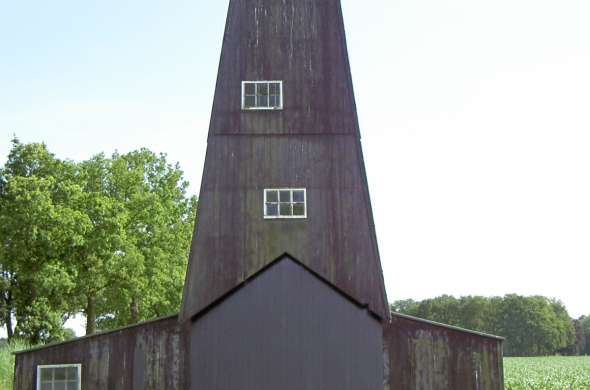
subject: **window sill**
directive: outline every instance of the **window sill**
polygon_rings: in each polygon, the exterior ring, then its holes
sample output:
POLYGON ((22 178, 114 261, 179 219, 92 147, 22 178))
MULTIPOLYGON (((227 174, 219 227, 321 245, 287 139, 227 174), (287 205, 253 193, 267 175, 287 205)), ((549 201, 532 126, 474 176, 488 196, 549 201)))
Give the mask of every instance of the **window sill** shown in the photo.
POLYGON ((287 220, 296 219, 307 219, 307 216, 264 216, 264 219, 272 220, 283 219, 287 220))
POLYGON ((283 110, 283 108, 281 107, 252 107, 250 108, 242 107, 242 111, 276 111, 283 110))

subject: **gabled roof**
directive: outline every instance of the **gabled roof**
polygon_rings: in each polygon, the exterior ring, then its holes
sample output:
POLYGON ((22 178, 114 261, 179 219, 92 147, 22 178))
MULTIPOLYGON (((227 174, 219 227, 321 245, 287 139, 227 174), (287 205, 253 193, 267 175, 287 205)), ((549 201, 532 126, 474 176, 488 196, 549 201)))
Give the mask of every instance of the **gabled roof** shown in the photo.
POLYGON ((37 351, 63 345, 84 341, 90 339, 99 338, 137 328, 154 326, 156 323, 173 320, 177 320, 179 316, 178 314, 174 314, 144 321, 129 325, 105 331, 100 331, 93 334, 78 337, 63 341, 49 343, 44 345, 36 346, 30 348, 17 351, 14 352, 15 355, 37 351))
POLYGON ((408 315, 401 313, 392 313, 392 324, 395 324, 395 319, 399 318, 418 323, 425 324, 435 327, 470 335, 493 339, 501 341, 505 341, 505 338, 500 336, 494 335, 488 333, 482 332, 445 324, 408 315))
POLYGON ((301 262, 290 255, 286 253, 271 261, 265 266, 222 296, 192 316, 190 320, 196 321, 201 317, 214 308, 219 305, 228 298, 249 284, 255 282, 256 279, 263 274, 279 263, 285 261, 290 261, 303 269, 321 282, 353 304, 358 307, 366 309, 371 315, 380 320, 383 320, 379 313, 372 311, 369 306, 360 302, 337 287, 301 262))

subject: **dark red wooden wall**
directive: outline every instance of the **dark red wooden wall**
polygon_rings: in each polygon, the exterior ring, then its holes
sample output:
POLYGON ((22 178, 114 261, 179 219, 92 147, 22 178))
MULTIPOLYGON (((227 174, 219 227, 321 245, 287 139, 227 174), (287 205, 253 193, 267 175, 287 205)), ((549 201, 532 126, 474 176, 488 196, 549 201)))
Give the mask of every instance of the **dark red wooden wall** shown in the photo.
POLYGON ((459 329, 411 317, 396 314, 385 328, 384 336, 385 340, 387 371, 385 390, 500 390, 504 390, 502 350, 503 338, 459 329))
POLYGON ((367 304, 384 319, 389 316, 363 160, 341 10, 339 0, 231 0, 221 57, 199 203, 198 217, 190 255, 181 318, 188 319, 285 252, 290 254, 356 299, 367 304), (281 187, 307 189, 308 218, 303 220, 264 220, 263 215, 263 189, 281 187), (242 111, 241 106, 241 80, 284 80, 284 110, 242 111))
POLYGON ((178 323, 178 315, 137 325, 115 331, 74 340, 51 346, 18 353, 16 357, 14 390, 35 390, 37 365, 66 364, 82 364, 82 390, 183 390, 184 364, 184 344, 178 323))

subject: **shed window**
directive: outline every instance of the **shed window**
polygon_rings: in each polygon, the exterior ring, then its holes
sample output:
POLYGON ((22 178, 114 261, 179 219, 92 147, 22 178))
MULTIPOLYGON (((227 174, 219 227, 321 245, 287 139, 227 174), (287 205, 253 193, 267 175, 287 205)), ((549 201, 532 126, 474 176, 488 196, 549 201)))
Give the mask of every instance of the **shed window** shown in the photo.
POLYGON ((81 364, 64 364, 62 365, 43 365, 37 366, 37 390, 81 390, 81 364))
POLYGON ((247 110, 267 110, 282 109, 283 107, 282 90, 282 81, 242 81, 242 109, 247 110))
POLYGON ((307 214, 306 199, 306 189, 300 189, 285 188, 281 189, 264 189, 264 217, 268 219, 291 218, 306 218, 307 214))

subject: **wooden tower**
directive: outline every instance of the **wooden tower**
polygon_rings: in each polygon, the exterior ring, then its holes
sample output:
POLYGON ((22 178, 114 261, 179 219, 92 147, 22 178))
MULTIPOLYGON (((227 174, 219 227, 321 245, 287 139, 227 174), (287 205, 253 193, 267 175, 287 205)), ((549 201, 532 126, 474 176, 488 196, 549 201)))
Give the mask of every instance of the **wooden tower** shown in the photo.
POLYGON ((316 388, 347 390, 379 390, 383 383, 382 334, 381 320, 389 317, 364 168, 341 10, 339 0, 231 0, 229 8, 214 99, 197 220, 185 286, 181 320, 189 322, 190 351, 187 357, 187 376, 191 389, 210 388, 228 390, 238 387, 258 390, 316 388))
POLYGON ((198 218, 189 261, 182 312, 183 318, 190 318, 283 254, 290 255, 350 296, 364 304, 383 319, 389 316, 361 149, 360 137, 341 9, 339 0, 232 0, 229 7, 209 132, 206 159, 199 200, 198 218), (265 218, 265 189, 305 189, 306 213, 305 218, 265 218), (275 83, 262 84, 258 82, 269 80, 275 83), (268 100, 263 94, 268 85, 268 100))

